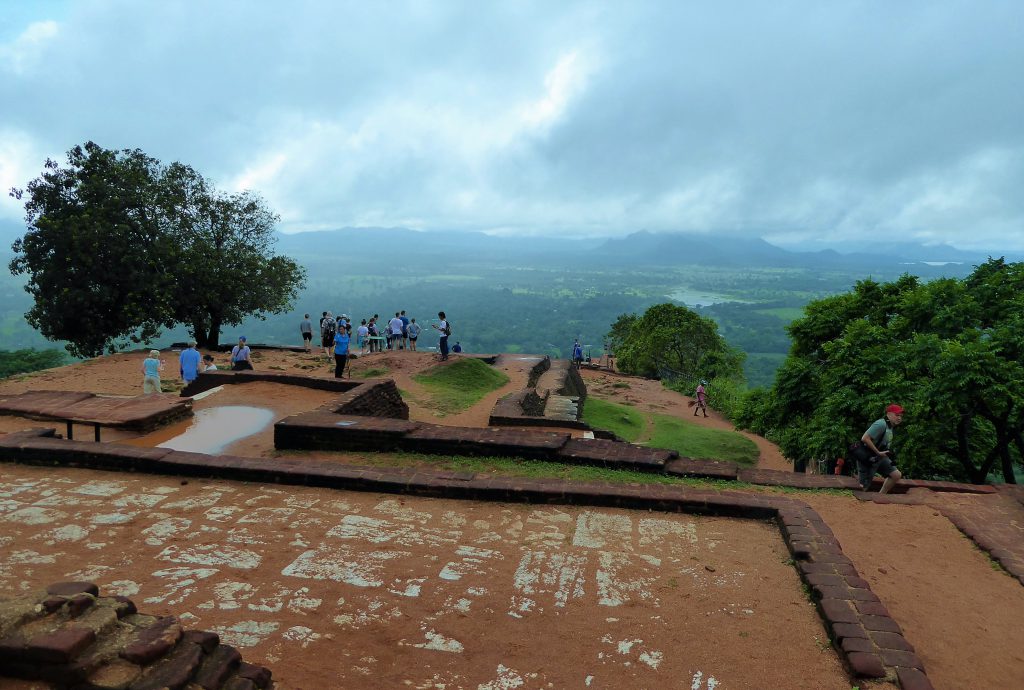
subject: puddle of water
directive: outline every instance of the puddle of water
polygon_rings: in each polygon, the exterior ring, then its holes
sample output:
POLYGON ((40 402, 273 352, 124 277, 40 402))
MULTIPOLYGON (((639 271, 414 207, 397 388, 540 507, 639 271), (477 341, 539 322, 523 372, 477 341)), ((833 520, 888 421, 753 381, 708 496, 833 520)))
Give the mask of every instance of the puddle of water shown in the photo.
POLYGON ((157 447, 168 448, 175 450, 215 454, 222 452, 227 446, 241 439, 260 432, 274 420, 274 411, 267 409, 248 406, 220 406, 197 411, 184 432, 158 444, 157 447))

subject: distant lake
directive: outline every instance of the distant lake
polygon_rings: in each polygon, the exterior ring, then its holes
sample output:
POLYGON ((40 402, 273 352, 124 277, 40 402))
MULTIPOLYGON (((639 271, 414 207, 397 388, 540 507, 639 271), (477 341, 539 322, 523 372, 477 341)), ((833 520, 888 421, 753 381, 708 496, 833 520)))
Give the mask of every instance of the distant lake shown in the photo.
POLYGON ((718 303, 733 302, 740 302, 743 300, 738 300, 727 296, 681 289, 673 292, 668 295, 674 301, 681 302, 687 306, 692 307, 699 307, 710 306, 718 303))

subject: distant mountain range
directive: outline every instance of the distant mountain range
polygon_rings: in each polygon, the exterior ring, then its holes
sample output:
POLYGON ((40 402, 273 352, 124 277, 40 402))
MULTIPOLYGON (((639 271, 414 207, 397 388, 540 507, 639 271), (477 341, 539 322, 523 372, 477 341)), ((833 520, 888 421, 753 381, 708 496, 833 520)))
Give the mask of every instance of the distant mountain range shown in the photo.
MULTIPOLYGON (((605 239, 564 239, 549 237, 505 237, 476 232, 437 231, 424 232, 401 228, 348 227, 334 230, 288 234, 278 233, 277 252, 308 261, 350 259, 387 261, 397 256, 423 262, 436 262, 440 266, 462 261, 507 263, 521 260, 525 266, 563 265, 569 256, 578 267, 591 266, 602 269, 618 266, 642 266, 701 265, 731 267, 764 267, 835 269, 884 267, 891 270, 901 266, 954 263, 970 267, 986 260, 989 254, 961 250, 945 245, 925 245, 902 242, 878 243, 878 251, 862 249, 850 252, 825 249, 814 251, 795 251, 774 245, 762 239, 731 235, 637 232, 621 238, 605 239)), ((9 255, 11 243, 24 232, 24 227, 15 221, 0 221, 0 254, 9 255)), ((1018 261, 1023 257, 1007 255, 1006 259, 1018 261)))

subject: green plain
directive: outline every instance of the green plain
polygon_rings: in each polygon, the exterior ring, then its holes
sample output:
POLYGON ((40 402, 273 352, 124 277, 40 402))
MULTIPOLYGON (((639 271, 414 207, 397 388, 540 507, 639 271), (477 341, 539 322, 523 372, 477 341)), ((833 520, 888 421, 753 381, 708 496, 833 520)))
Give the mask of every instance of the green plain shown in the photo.
POLYGON ((645 419, 642 413, 632 408, 589 396, 584 403, 583 417, 584 421, 593 428, 612 432, 624 440, 632 442, 638 439, 645 427, 645 419))
POLYGON ((425 406, 435 411, 440 416, 455 414, 470 408, 478 402, 488 393, 500 388, 509 382, 509 377, 502 372, 491 367, 479 359, 468 358, 454 361, 446 365, 438 365, 412 378, 427 390, 431 399, 420 402, 425 406))

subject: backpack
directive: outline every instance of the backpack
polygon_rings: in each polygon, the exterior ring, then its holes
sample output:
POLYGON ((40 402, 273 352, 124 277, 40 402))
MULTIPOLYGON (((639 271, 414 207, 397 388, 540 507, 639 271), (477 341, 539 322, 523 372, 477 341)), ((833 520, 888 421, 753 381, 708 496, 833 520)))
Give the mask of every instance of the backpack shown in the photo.
POLYGON ((446 325, 444 331, 444 335, 446 336, 450 336, 452 332, 451 322, 447 320, 445 321, 446 325))
POLYGON ((336 334, 336 322, 332 319, 325 319, 322 329, 324 335, 328 336, 336 334))

